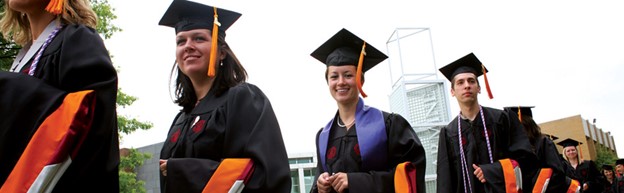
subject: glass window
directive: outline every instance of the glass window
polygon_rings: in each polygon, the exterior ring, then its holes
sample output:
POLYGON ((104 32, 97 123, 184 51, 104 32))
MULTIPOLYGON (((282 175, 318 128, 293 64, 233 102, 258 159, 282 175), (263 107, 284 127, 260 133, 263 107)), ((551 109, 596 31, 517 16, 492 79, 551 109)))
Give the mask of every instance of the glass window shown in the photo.
POLYGON ((297 170, 291 170, 290 174, 291 176, 291 180, 292 184, 291 193, 300 193, 299 177, 298 172, 297 170))

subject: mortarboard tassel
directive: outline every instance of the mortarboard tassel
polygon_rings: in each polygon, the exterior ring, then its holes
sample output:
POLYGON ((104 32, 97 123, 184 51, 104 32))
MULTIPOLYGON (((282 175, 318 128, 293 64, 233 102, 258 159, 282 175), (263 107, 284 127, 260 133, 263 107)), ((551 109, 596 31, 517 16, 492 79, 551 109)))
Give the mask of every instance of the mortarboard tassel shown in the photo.
POLYGON ((583 156, 582 152, 581 148, 582 149, 581 147, 582 143, 578 143, 580 144, 576 147, 579 147, 577 148, 579 153, 578 153, 580 156, 580 160, 578 160, 579 164, 583 161, 583 156))
POLYGON ((489 84, 486 73, 485 67, 482 65, 481 65, 483 73, 486 89, 488 93, 489 98, 492 99, 493 99, 493 94, 492 96, 491 90, 489 86, 489 84))
POLYGON ((366 42, 364 42, 362 48, 359 59, 357 67, 356 77, 357 87, 362 96, 362 97, 366 98, 367 96, 362 89, 362 72, 364 56, 366 55, 365 49, 366 47, 366 42))
POLYGON ((65 0, 51 0, 45 9, 45 10, 55 15, 59 15, 62 11, 63 9, 63 5, 65 0))
POLYGON ((215 7, 214 7, 214 19, 212 31, 212 37, 211 39, 212 43, 211 45, 210 60, 207 75, 210 77, 214 77, 216 73, 215 70, 215 64, 217 60, 217 55, 218 35, 218 28, 220 24, 218 20, 217 8, 215 7))
POLYGON ((518 117, 520 122, 522 122, 521 111, 521 109, 519 105, 518 108, 518 117))

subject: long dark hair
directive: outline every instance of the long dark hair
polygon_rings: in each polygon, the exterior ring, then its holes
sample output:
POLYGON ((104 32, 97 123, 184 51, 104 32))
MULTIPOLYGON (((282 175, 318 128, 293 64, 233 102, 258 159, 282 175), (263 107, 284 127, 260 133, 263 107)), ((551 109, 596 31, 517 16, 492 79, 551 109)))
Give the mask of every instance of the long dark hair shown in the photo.
MULTIPOLYGON (((230 88, 246 81, 247 79, 247 72, 235 55, 225 40, 224 32, 219 34, 218 42, 220 49, 226 53, 226 57, 216 64, 223 64, 221 65, 217 65, 218 70, 213 84, 209 92, 213 91, 216 96, 220 96, 230 88)), ((177 76, 175 80, 175 103, 182 107, 182 111, 189 114, 195 106, 197 99, 196 94, 193 88, 192 83, 189 77, 182 73, 182 72, 175 62, 170 73, 172 78, 176 72, 177 76)))
POLYGON ((534 146, 539 139, 544 136, 541 131, 541 129, 533 119, 531 116, 522 115, 522 124, 525 129, 527 135, 532 146, 534 146))

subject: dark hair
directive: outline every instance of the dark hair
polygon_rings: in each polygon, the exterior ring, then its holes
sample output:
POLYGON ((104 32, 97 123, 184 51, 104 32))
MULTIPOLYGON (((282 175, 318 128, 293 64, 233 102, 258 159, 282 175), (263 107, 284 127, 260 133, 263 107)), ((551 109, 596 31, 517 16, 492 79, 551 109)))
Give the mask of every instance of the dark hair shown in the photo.
POLYGON ((533 146, 543 135, 541 132, 541 129, 533 119, 531 116, 523 115, 521 116, 522 120, 522 124, 532 146, 533 146))
MULTIPOLYGON (((225 40, 225 36, 219 33, 218 43, 222 52, 223 50, 226 54, 224 59, 220 61, 221 65, 217 64, 217 73, 213 84, 209 92, 214 91, 216 96, 220 96, 230 88, 246 81, 247 79, 247 72, 235 55, 225 40)), ((174 72, 178 74, 175 80, 175 103, 182 107, 182 112, 189 113, 194 108, 197 101, 196 93, 193 88, 192 83, 189 77, 182 73, 175 62, 170 73, 173 78, 174 72)))
POLYGON ((605 181, 606 179, 606 175, 604 173, 605 170, 608 170, 612 172, 611 175, 613 180, 616 180, 617 177, 615 173, 614 169, 610 169, 600 168, 602 169, 601 172, 602 175, 605 176, 605 181))

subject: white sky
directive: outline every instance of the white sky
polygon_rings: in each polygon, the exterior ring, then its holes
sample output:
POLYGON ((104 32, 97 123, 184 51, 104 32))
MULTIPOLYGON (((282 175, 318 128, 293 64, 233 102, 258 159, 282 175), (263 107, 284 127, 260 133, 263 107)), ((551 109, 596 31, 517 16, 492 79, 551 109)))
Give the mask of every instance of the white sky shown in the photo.
MULTIPOLYGON (((288 0, 244 1, 240 0, 222 1, 197 1, 242 13, 242 17, 228 30, 226 39, 249 73, 249 82, 258 85, 270 99, 279 121, 288 153, 313 152, 315 134, 334 114, 337 107, 330 95, 324 79, 324 65, 311 57, 310 53, 341 28, 347 29, 387 54, 386 43, 396 28, 430 28, 436 64, 439 68, 473 51, 489 70, 488 76, 494 96, 493 100, 488 99, 485 90, 480 94, 481 105, 498 108, 517 105, 537 106, 533 111, 536 121, 540 123, 580 114, 585 120, 597 119, 596 126, 613 135, 620 157, 624 156, 624 131, 620 123, 623 109, 624 87, 617 76, 624 72, 624 1, 524 1, 512 2, 490 1, 408 1, 384 0, 382 4, 359 0, 331 0, 297 1, 288 0)), ((175 59, 175 41, 173 28, 158 26, 158 22, 172 0, 108 0, 118 17, 114 24, 124 29, 105 42, 116 66, 120 66, 119 86, 126 93, 139 98, 132 106, 118 113, 154 123, 153 129, 124 136, 121 146, 135 148, 163 141, 173 119, 179 108, 172 102, 168 87, 170 70, 175 59)), ((367 104, 389 112, 390 75, 387 60, 366 74, 364 90, 369 96, 365 100, 367 104)), ((452 114, 459 112, 455 98, 450 98, 452 114)))

